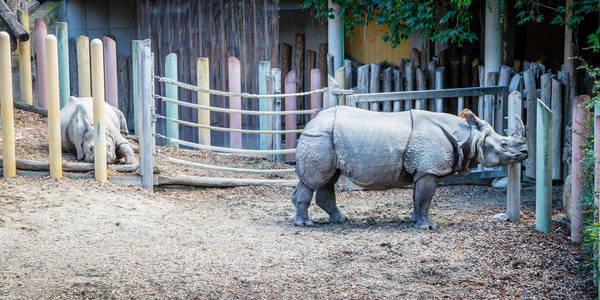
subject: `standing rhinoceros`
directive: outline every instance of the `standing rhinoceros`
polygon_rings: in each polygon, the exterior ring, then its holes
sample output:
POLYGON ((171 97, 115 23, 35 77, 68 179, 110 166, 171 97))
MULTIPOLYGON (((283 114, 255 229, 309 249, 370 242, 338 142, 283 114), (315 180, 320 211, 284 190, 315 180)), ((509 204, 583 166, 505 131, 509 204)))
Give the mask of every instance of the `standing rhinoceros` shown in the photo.
POLYGON ((460 117, 450 114, 416 110, 392 113, 382 113, 341 106, 323 110, 307 124, 298 142, 296 157, 296 172, 300 180, 292 195, 292 200, 296 209, 295 226, 312 226, 307 210, 316 189, 316 204, 328 213, 330 222, 342 222, 347 218, 341 214, 336 204, 334 185, 341 173, 359 186, 368 189, 390 189, 414 183, 414 211, 411 218, 419 229, 437 228, 429 216, 430 203, 437 187, 437 179, 458 172, 463 175, 469 174, 469 167, 481 162, 486 167, 500 166, 522 161, 528 156, 523 123, 519 118, 519 128, 509 137, 498 135, 487 122, 478 118, 470 111, 465 109, 460 117))
MULTIPOLYGON (((88 162, 94 162, 94 153, 93 149, 94 143, 93 106, 93 100, 89 97, 83 98, 71 97, 69 102, 62 108, 60 113, 61 121, 61 142, 63 151, 76 154, 78 160, 84 160, 88 162)), ((128 133, 125 117, 121 111, 109 104, 105 102, 105 124, 107 163, 113 163, 124 156, 126 164, 133 164, 137 163, 132 146, 128 142, 124 135, 128 133)))

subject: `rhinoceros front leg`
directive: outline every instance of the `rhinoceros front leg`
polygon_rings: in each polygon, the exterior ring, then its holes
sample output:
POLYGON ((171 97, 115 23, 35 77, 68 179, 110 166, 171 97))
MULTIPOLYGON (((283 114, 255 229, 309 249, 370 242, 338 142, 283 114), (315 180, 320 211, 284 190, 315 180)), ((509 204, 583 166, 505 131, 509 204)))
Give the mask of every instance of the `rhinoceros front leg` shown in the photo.
POLYGON ((292 195, 292 201, 295 207, 296 211, 296 216, 293 223, 294 226, 312 226, 313 222, 309 219, 308 212, 308 208, 311 203, 314 191, 314 190, 307 186, 300 180, 294 191, 292 195))
POLYGON ((336 198, 334 186, 337 180, 338 176, 334 176, 335 180, 331 180, 328 184, 321 188, 317 190, 316 195, 316 204, 325 211, 329 214, 329 223, 342 223, 347 219, 339 210, 336 203, 336 198))
POLYGON ((128 143, 122 143, 117 147, 116 152, 117 158, 125 157, 125 164, 136 164, 137 162, 132 146, 128 143))
POLYGON ((415 227, 422 229, 436 229, 437 225, 429 218, 429 211, 432 199, 437 188, 437 177, 430 175, 423 175, 415 184, 413 193, 414 211, 411 220, 415 222, 415 227))

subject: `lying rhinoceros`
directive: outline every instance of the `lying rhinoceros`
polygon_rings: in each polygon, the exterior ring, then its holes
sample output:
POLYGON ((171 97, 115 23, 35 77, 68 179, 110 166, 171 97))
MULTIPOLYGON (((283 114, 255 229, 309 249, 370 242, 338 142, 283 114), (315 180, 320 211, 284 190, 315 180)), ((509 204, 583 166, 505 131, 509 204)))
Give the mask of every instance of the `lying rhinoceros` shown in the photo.
POLYGON ((368 189, 390 189, 414 183, 414 210, 412 218, 418 228, 437 228, 429 216, 430 203, 437 187, 437 179, 458 172, 464 175, 469 174, 469 167, 481 162, 486 168, 520 162, 528 156, 523 123, 519 118, 519 128, 509 137, 498 135, 487 122, 478 118, 470 110, 464 110, 460 117, 450 114, 416 110, 393 113, 381 113, 343 106, 339 106, 322 111, 307 124, 298 142, 296 156, 296 172, 300 180, 292 195, 292 200, 296 209, 295 226, 312 226, 307 210, 316 189, 316 204, 328 213, 330 222, 343 222, 346 217, 341 214, 336 204, 334 185, 341 173, 359 186, 368 189))
MULTIPOLYGON (((83 98, 71 97, 70 101, 62 108, 60 113, 61 119, 61 139, 63 151, 76 154, 78 160, 84 160, 88 162, 94 162, 93 100, 89 97, 83 98)), ((114 163, 124 156, 126 164, 133 164, 137 163, 132 146, 128 142, 124 135, 128 133, 125 117, 121 111, 109 104, 105 102, 105 127, 107 154, 107 163, 114 163)))

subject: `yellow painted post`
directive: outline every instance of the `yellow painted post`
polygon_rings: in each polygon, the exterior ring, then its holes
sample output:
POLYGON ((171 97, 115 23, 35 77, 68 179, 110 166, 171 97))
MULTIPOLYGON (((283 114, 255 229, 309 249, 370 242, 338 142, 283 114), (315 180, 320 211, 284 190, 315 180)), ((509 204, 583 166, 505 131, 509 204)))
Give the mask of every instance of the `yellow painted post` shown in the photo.
MULTIPOLYGON (((197 83, 199 87, 206 88, 210 88, 209 79, 209 58, 204 57, 197 59, 197 83)), ((211 145, 211 138, 209 129, 199 128, 199 143, 206 145, 211 145)), ((198 109, 198 123, 205 125, 210 125, 210 111, 203 109, 198 109)), ((204 93, 198 92, 198 104, 201 105, 210 106, 210 97, 208 93, 204 93)))
POLYGON ((14 145, 14 126, 13 103, 11 61, 10 36, 5 32, 0 32, 0 101, 2 121, 2 127, 3 141, 2 145, 3 155, 3 176, 6 178, 16 176, 15 143, 14 145))
POLYGON ((46 97, 48 108, 49 149, 50 167, 50 176, 56 178, 62 178, 62 163, 61 140, 60 109, 59 80, 58 65, 57 40, 54 35, 49 35, 45 38, 46 76, 46 97))
POLYGON ((106 146, 106 139, 104 119, 104 104, 105 100, 104 89, 104 75, 103 52, 103 48, 102 41, 98 39, 94 39, 91 43, 91 59, 93 108, 94 136, 94 160, 95 176, 96 180, 103 182, 107 182, 107 169, 106 146))
POLYGON ((90 74, 89 39, 87 36, 79 36, 77 39, 77 55, 78 77, 78 81, 79 97, 91 97, 90 80, 90 74))
MULTIPOLYGON (((32 86, 31 65, 31 56, 30 39, 24 42, 18 41, 19 66, 20 88, 22 100, 25 103, 31 105, 33 104, 32 86)), ((21 10, 18 10, 18 17, 19 21, 23 26, 28 33, 30 32, 29 15, 21 10)))
MULTIPOLYGON (((345 84, 346 86, 345 79, 345 67, 340 67, 335 73, 335 80, 337 81, 339 89, 345 89, 345 84)), ((346 100, 344 95, 340 95, 338 99, 338 105, 346 105, 346 100)))

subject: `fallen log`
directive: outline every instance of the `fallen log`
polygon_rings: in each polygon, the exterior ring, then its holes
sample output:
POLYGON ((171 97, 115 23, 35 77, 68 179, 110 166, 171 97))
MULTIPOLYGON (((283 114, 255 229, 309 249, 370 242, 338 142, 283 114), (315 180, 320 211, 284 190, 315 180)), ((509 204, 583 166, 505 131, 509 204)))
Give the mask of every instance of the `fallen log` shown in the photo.
MULTIPOLYGON (((108 181, 115 184, 132 185, 141 185, 141 177, 137 176, 108 176, 108 181)), ((45 177, 49 176, 49 171, 33 171, 17 170, 17 175, 20 176, 31 178, 45 177)), ((94 174, 70 173, 63 173, 63 176, 70 179, 94 179, 94 174)), ((0 178, 2 178, 2 170, 0 167, 0 178)))
POLYGON ((158 186, 173 185, 193 186, 202 187, 227 187, 250 186, 281 186, 296 187, 298 180, 253 179, 243 178, 227 178, 205 177, 182 175, 176 176, 158 176, 158 186))
MULTIPOLYGON (((16 167, 18 170, 29 171, 49 171, 49 162, 43 162, 30 160, 16 159, 16 167)), ((94 164, 85 162, 63 162, 63 171, 68 172, 89 172, 94 170, 94 164)), ((126 173, 138 171, 138 164, 134 164, 118 165, 109 164, 108 167, 112 170, 118 172, 122 172, 126 173)), ((160 173, 159 167, 155 167, 154 171, 156 174, 160 173)), ((0 165, 3 161, 0 156, 0 165)))
POLYGON ((15 108, 39 114, 45 117, 49 116, 48 115, 48 113, 46 109, 38 107, 37 106, 15 101, 13 104, 15 108))

